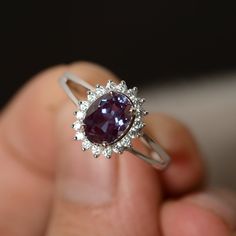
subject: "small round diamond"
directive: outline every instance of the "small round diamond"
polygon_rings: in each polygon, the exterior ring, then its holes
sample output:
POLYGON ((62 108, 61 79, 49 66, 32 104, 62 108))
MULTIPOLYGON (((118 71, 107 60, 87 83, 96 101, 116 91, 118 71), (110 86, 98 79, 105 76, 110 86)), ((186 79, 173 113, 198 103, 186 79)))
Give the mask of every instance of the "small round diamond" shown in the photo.
POLYGON ((101 153, 101 148, 97 145, 93 145, 92 148, 92 152, 95 157, 98 157, 101 153))
POLYGON ((85 115, 85 113, 81 111, 77 111, 76 114, 76 118, 79 119, 83 119, 85 115))
POLYGON ((135 120, 135 123, 134 121, 133 127, 137 130, 139 130, 143 128, 144 127, 144 123, 140 120, 135 120))
POLYGON ((88 101, 92 102, 96 100, 96 94, 94 92, 90 91, 89 92, 87 96, 88 100, 88 101))
POLYGON ((86 150, 90 148, 92 145, 90 141, 86 140, 85 139, 82 143, 82 149, 86 150))
POLYGON ((129 132, 129 137, 131 138, 135 138, 139 136, 139 132, 135 129, 131 129, 129 132))
POLYGON ((108 81, 107 85, 106 86, 107 89, 114 90, 116 88, 116 84, 112 81, 108 81))
POLYGON ((122 92, 122 93, 126 92, 127 88, 127 86, 125 82, 123 81, 118 85, 116 86, 118 87, 116 87, 118 91, 122 92))
POLYGON ((79 131, 81 127, 81 123, 79 121, 75 121, 77 122, 74 122, 72 126, 74 130, 78 131, 78 129, 79 131))
POLYGON ((130 96, 137 96, 138 89, 136 88, 138 87, 134 87, 134 88, 128 90, 127 92, 129 95, 130 96))
POLYGON ((81 111, 86 111, 87 110, 89 105, 87 101, 81 101, 80 103, 80 107, 81 111))
POLYGON ((96 89, 96 92, 97 96, 101 96, 105 94, 103 93, 106 93, 106 89, 104 87, 100 86, 99 85, 96 89))
POLYGON ((129 137, 125 137, 120 141, 122 145, 126 147, 130 147, 131 145, 131 141, 129 137))
POLYGON ((116 143, 113 148, 113 151, 116 153, 122 153, 124 151, 125 147, 120 143, 116 143))
POLYGON ((110 158, 112 153, 112 149, 109 145, 109 147, 107 147, 104 149, 102 153, 106 158, 110 158))
POLYGON ((84 138, 84 134, 81 132, 77 132, 75 136, 75 139, 78 140, 83 140, 84 138))

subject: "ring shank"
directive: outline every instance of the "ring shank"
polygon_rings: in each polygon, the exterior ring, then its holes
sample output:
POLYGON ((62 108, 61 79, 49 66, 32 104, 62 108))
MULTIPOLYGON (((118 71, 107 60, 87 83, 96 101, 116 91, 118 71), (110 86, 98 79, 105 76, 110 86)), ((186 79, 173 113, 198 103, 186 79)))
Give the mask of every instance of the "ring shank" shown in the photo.
POLYGON ((128 149, 127 151, 128 151, 136 156, 141 159, 150 164, 157 169, 162 170, 166 168, 170 162, 170 157, 166 152, 161 146, 159 143, 153 141, 148 135, 144 133, 142 137, 142 140, 145 145, 151 150, 150 156, 148 156, 144 154, 133 148, 128 149))
POLYGON ((78 85, 87 90, 91 90, 95 88, 94 87, 85 81, 81 79, 73 74, 67 72, 59 79, 59 83, 67 95, 72 101, 76 106, 78 105, 80 100, 74 94, 71 89, 69 85, 69 82, 72 82, 78 85))
MULTIPOLYGON (((152 139, 146 134, 144 133, 141 138, 143 142, 150 150, 150 156, 148 156, 131 147, 126 150, 133 154, 137 157, 152 165, 153 167, 157 169, 162 170, 166 168, 170 162, 170 157, 167 153, 161 146, 160 144, 156 142, 152 139)), ((78 106, 80 101, 77 97, 73 92, 71 88, 69 83, 71 82, 87 90, 91 90, 95 88, 94 87, 85 81, 71 73, 66 73, 59 79, 59 83, 67 95, 76 106, 78 106)))

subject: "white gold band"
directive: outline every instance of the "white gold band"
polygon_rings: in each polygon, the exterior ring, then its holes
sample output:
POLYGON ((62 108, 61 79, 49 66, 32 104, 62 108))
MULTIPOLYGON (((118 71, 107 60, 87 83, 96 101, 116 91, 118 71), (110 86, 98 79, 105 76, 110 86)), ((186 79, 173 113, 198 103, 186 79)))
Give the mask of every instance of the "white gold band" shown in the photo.
MULTIPOLYGON (((125 148, 125 151, 128 151, 133 154, 137 157, 152 165, 155 168, 161 170, 165 169, 168 165, 170 161, 170 157, 167 153, 161 146, 159 143, 155 142, 146 134, 142 133, 141 139, 144 144, 150 149, 150 156, 148 156, 140 152, 133 147, 131 146, 125 148)), ((59 80, 59 82, 61 86, 67 95, 76 106, 77 108, 80 103, 81 102, 79 98, 77 97, 73 91, 75 89, 74 85, 72 90, 72 84, 76 85, 78 89, 82 88, 88 91, 94 90, 94 87, 85 81, 78 77, 70 73, 65 73, 59 80)))

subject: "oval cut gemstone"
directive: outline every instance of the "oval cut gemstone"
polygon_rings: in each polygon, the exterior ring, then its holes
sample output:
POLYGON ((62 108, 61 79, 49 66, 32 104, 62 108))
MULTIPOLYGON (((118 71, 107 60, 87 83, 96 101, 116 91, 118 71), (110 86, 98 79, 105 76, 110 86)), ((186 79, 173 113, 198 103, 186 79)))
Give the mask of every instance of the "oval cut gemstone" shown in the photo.
POLYGON ((85 129, 85 134, 89 141, 95 143, 100 144, 104 143, 111 144, 122 137, 129 129, 133 121, 134 117, 131 111, 132 103, 129 98, 125 95, 121 93, 117 92, 111 92, 113 93, 108 93, 98 98, 95 102, 91 104, 87 111, 84 121, 85 129))

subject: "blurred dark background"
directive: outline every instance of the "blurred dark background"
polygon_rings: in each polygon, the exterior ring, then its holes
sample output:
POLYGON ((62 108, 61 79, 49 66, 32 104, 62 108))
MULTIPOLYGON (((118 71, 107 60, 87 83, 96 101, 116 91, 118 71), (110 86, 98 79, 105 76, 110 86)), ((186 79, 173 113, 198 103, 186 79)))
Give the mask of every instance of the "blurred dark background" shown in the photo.
POLYGON ((47 67, 60 63, 66 63, 78 60, 88 60, 96 62, 108 67, 131 84, 143 85, 158 82, 162 84, 180 80, 195 80, 199 74, 217 73, 236 69, 236 1, 185 0, 181 1, 172 0, 158 1, 109 1, 79 1, 73 2, 65 1, 57 2, 49 1, 45 3, 38 1, 25 2, 19 1, 9 1, 1 4, 1 42, 0 46, 1 56, 1 93, 0 106, 3 106, 19 87, 34 74, 47 67))

